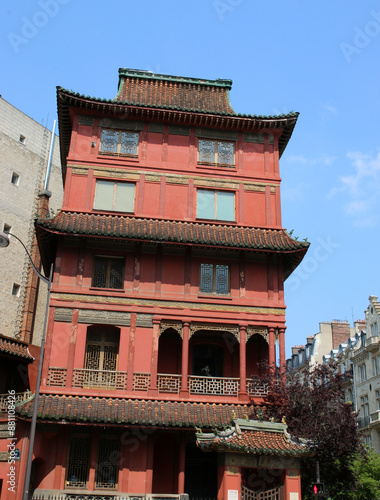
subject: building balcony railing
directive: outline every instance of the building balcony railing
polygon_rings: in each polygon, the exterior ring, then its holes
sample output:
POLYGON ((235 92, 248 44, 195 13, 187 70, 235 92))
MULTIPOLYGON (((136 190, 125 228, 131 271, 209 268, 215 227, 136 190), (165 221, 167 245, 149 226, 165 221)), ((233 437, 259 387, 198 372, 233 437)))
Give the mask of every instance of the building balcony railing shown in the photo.
POLYGON ((371 426, 376 427, 380 427, 380 410, 370 414, 370 416, 371 426))
POLYGON ((79 493, 75 492, 64 492, 61 490, 35 490, 31 500, 188 500, 189 496, 186 494, 147 494, 143 493, 139 494, 126 493, 118 492, 114 494, 106 492, 102 492, 100 493, 84 491, 79 493))
POLYGON ((182 379, 181 375, 173 374, 157 374, 157 385, 159 393, 169 393, 178 394, 180 391, 181 383, 181 379, 182 379))
POLYGON ((372 351, 377 349, 380 341, 380 337, 378 336, 372 336, 366 338, 365 345, 368 349, 368 350, 372 351))
MULTIPOLYGON (((127 390, 127 372, 83 369, 73 369, 72 387, 82 389, 127 390)), ((240 378, 200 376, 189 375, 188 380, 188 389, 190 394, 208 395, 215 396, 238 396, 240 389, 240 378)), ((182 377, 178 374, 163 374, 161 373, 157 375, 157 387, 158 393, 167 394, 179 394, 181 386, 182 377)), ((65 368, 60 368, 50 367, 47 379, 47 386, 56 387, 66 387, 67 372, 65 368)), ((249 396, 254 397, 263 397, 267 395, 268 391, 268 385, 262 383, 259 378, 249 378, 246 382, 246 390, 249 396)), ((133 391, 140 391, 147 392, 150 387, 151 377, 150 373, 135 372, 133 375, 133 391)))
POLYGON ((358 418, 358 425, 359 429, 361 429, 370 425, 370 417, 369 415, 367 416, 363 416, 365 417, 358 418))
POLYGON ((31 393, 28 389, 27 391, 13 394, 12 396, 12 400, 9 399, 10 395, 9 393, 4 394, 0 394, 0 412, 7 412, 8 410, 9 404, 11 400, 12 406, 14 404, 16 405, 26 400, 31 396, 31 393))
POLYGON ((111 389, 127 390, 127 373, 125 372, 101 370, 79 369, 74 369, 73 374, 72 386, 78 388, 88 388, 111 389))
POLYGON ((192 376, 192 375, 188 377, 189 389, 189 393, 193 394, 231 396, 237 396, 239 392, 239 379, 237 378, 216 377, 204 376, 192 376))

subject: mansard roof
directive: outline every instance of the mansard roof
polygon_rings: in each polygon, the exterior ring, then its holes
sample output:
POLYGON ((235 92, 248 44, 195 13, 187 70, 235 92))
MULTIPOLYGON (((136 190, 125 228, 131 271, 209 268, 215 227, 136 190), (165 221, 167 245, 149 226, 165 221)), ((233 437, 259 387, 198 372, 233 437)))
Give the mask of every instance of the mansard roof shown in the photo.
MULTIPOLYGON (((196 427, 205 428, 221 427, 230 424, 233 414, 243 419, 249 411, 248 405, 230 404, 217 404, 167 401, 89 397, 41 394, 39 398, 38 411, 38 419, 43 421, 56 422, 66 422, 96 424, 144 425, 148 426, 192 428, 196 427)), ((21 417, 32 418, 34 398, 17 407, 17 412, 21 417)))
POLYGON ((48 263, 48 255, 51 251, 52 239, 49 235, 56 234, 64 235, 91 236, 130 240, 183 245, 192 245, 205 247, 280 253, 284 255, 284 275, 286 279, 301 261, 309 246, 308 242, 295 240, 283 229, 266 229, 228 224, 223 224, 188 222, 138 217, 62 211, 52 219, 39 219, 36 224, 45 267, 48 263))
POLYGON ((305 444, 293 440, 287 431, 286 424, 250 420, 246 419, 235 419, 231 425, 222 431, 216 430, 211 433, 198 432, 196 435, 197 439, 197 444, 202 450, 207 451, 242 453, 265 455, 299 456, 311 453, 311 448, 305 444))
POLYGON ((26 359, 28 361, 33 361, 34 357, 30 354, 27 343, 16 339, 4 336, 0 334, 0 353, 9 356, 13 357, 26 359))

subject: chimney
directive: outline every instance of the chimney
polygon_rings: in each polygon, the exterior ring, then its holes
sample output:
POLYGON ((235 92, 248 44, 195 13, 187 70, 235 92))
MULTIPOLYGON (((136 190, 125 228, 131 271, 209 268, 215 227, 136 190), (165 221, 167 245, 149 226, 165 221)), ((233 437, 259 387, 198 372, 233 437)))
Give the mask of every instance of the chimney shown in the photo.
POLYGON ((351 333, 350 330, 350 325, 348 321, 342 320, 332 320, 331 324, 332 338, 332 349, 336 349, 349 338, 351 333))

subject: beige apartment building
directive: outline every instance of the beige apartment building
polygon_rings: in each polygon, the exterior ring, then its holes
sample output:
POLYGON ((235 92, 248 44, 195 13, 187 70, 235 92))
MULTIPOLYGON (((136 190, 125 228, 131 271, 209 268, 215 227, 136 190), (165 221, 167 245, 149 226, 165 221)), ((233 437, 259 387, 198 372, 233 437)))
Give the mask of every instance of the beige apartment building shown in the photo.
MULTIPOLYGON (((51 144, 52 132, 0 97, 0 230, 13 234, 21 240, 38 265, 39 253, 34 240, 35 231, 34 222, 41 201, 50 199, 50 209, 56 211, 61 207, 63 190, 58 140, 54 141, 48 186, 46 186, 46 176, 51 144), (46 193, 41 199, 40 191, 46 193)), ((0 387, 0 395, 9 389, 22 390, 29 386, 27 378, 27 365, 31 363, 36 356, 41 340, 46 299, 46 284, 36 281, 36 287, 28 289, 27 284, 33 274, 25 250, 17 240, 11 237, 9 246, 0 250, 0 352, 2 364, 0 387), (36 294, 38 301, 33 301, 36 294)))

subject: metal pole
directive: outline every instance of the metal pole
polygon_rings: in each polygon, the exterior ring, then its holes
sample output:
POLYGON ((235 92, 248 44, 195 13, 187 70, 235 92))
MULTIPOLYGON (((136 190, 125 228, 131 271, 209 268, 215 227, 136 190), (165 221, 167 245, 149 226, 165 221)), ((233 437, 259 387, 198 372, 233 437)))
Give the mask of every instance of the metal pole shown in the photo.
POLYGON ((316 464, 316 482, 319 483, 320 483, 320 475, 319 462, 317 459, 316 464))
MULTIPOLYGON (((26 465, 25 478, 22 498, 25 500, 29 500, 29 491, 33 454, 38 408, 40 388, 44 355, 44 351, 49 309, 50 293, 53 275, 53 265, 51 265, 49 280, 38 272, 37 273, 38 277, 43 279, 47 284, 47 294, 45 314, 44 324, 41 342, 40 356, 39 361, 35 393, 34 402, 30 432, 29 444, 26 465)), ((31 259, 28 252, 29 259, 31 259)), ((34 264, 33 267, 35 270, 34 264)))
POLYGON ((47 169, 45 183, 44 190, 47 190, 49 182, 51 165, 53 149, 55 137, 55 134, 56 120, 54 120, 52 132, 51 142, 49 154, 47 169))

